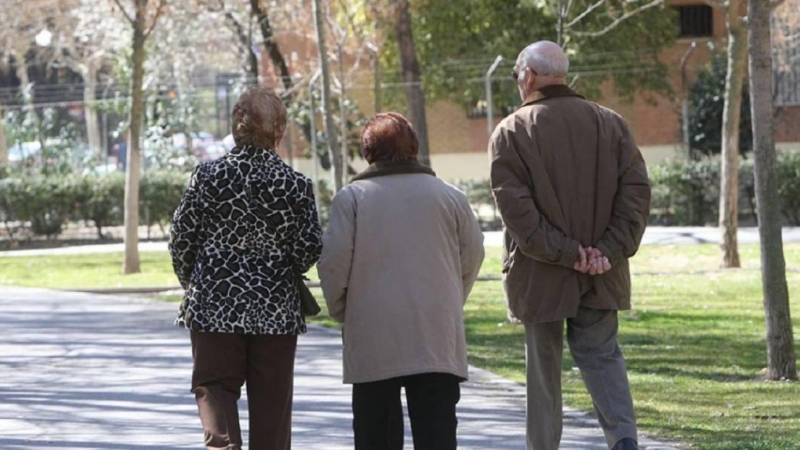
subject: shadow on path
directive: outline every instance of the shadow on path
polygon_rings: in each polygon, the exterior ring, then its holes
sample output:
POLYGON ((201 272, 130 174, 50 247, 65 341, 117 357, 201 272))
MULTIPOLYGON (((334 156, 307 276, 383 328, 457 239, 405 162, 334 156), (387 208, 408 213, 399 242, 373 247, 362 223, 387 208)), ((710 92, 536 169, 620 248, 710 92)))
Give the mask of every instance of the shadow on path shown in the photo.
MULTIPOLYGON (((32 289, 2 288, 0 295, 0 429, 0 448, 5 450, 88 449, 172 450, 202 448, 202 433, 193 398, 189 391, 191 356, 188 332, 170 325, 178 305, 122 297, 100 296, 32 289)), ((336 331, 313 327, 301 338, 297 356, 293 432, 293 448, 327 450, 352 449, 350 387, 341 383, 341 339, 336 331)), ((463 388, 459 412, 459 448, 487 450, 524 449, 524 389, 479 370, 463 388)), ((586 426, 583 416, 567 412, 562 449, 604 450, 604 441, 598 429, 586 426)), ((247 430, 246 405, 241 401, 242 427, 247 430)), ((412 448, 408 428, 405 448, 412 448)))

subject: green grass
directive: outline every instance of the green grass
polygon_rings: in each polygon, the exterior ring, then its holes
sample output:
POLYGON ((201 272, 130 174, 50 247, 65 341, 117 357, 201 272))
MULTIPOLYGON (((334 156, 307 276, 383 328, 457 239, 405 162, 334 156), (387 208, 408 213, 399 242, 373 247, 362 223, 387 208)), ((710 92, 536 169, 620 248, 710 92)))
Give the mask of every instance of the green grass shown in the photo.
POLYGON ((168 254, 164 252, 140 252, 141 273, 130 275, 123 275, 121 271, 123 259, 122 253, 79 255, 37 256, 31 257, 0 257, 0 285, 7 285, 62 289, 132 287, 151 286, 179 286, 174 275, 168 254))
MULTIPOLYGON (((766 360, 758 246, 741 246, 743 270, 718 270, 718 247, 711 245, 698 246, 647 246, 632 260, 634 303, 633 311, 621 313, 620 341, 628 362, 630 380, 641 427, 648 432, 704 450, 800 450, 800 382, 766 382, 761 379, 766 360)), ((176 285, 167 255, 162 253, 142 253, 142 274, 127 276, 120 275, 122 254, 101 255, 13 258, 0 258, 0 284, 59 288, 176 285)), ((465 311, 470 363, 524 383, 524 347, 523 328, 507 323, 501 282, 478 282, 465 311)), ((587 411, 591 411, 591 401, 567 351, 563 362, 565 403, 587 411)), ((800 244, 789 244, 785 248, 791 297, 797 299, 800 295, 800 244)), ((480 274, 495 276, 499 274, 500 250, 491 249, 480 274)), ((324 313, 312 321, 328 326, 336 326, 324 313)), ((798 317, 800 309, 792 312, 798 317)))
MULTIPOLYGON (((640 426, 651 433, 708 450, 763 450, 800 449, 800 383, 765 382, 760 379, 767 359, 757 246, 742 246, 743 269, 730 271, 716 269, 719 259, 717 246, 691 247, 657 246, 645 247, 632 262, 634 298, 634 311, 621 313, 620 342, 628 362, 629 373, 640 426)), ((467 336, 471 363, 524 383, 524 340, 522 327, 507 324, 501 285, 496 283, 478 283, 466 309, 467 336)), ((592 409, 591 401, 569 355, 566 351, 563 366, 565 403, 587 411, 592 409)), ((792 298, 800 297, 800 245, 786 245, 788 277, 792 298)), ((795 318, 800 311, 794 307, 795 318)))

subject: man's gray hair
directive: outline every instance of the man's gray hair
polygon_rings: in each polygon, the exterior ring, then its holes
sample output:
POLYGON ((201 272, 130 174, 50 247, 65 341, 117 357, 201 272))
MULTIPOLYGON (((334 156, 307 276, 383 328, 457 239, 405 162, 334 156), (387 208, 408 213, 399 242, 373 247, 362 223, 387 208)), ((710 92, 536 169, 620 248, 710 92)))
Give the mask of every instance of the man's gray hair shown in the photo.
POLYGON ((540 41, 529 45, 521 51, 516 62, 517 68, 520 72, 520 76, 524 78, 524 69, 528 67, 540 75, 566 77, 569 67, 569 60, 559 45, 549 41, 540 41))

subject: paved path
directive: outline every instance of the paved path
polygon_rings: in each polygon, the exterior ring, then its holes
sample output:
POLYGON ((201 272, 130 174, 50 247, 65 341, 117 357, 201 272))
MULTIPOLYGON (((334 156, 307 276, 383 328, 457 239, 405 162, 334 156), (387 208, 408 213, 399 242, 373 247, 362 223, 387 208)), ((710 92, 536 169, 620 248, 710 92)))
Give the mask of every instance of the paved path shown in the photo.
MULTIPOLYGON (((177 305, 124 297, 98 296, 33 289, 0 287, 0 450, 98 449, 165 450, 200 448, 201 433, 193 399, 188 390, 191 362, 187 333, 170 325, 177 305)), ((349 387, 341 384, 340 339, 336 331, 314 327, 301 339, 298 351, 293 437, 295 449, 324 450, 352 449, 349 387)), ((459 409, 459 440, 461 449, 524 450, 524 388, 477 369, 465 385, 459 409)), ((568 410, 562 449, 598 450, 606 448, 601 433, 585 415, 568 410)), ((668 449, 654 442, 642 440, 648 450, 668 449)))
MULTIPOLYGON (((689 244, 711 244, 720 242, 720 234, 718 228, 702 227, 648 227, 643 239, 643 245, 664 244, 684 245, 689 244)), ((46 249, 0 251, 0 257, 80 254, 99 253, 120 253, 124 251, 124 244, 100 244, 46 249)), ((759 243, 758 228, 739 228, 738 243, 743 244, 759 243)), ((167 250, 167 242, 144 242, 139 245, 140 252, 159 252, 167 250)), ((783 229, 783 242, 800 242, 800 227, 787 227, 783 229)), ((502 232, 485 232, 486 247, 502 247, 502 232)))

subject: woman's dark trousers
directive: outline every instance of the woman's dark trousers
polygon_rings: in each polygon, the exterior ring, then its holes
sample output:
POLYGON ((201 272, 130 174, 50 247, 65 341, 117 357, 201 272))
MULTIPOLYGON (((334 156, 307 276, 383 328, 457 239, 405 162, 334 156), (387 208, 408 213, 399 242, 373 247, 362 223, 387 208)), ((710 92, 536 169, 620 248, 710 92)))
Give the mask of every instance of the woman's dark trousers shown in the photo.
POLYGON ((258 336, 223 333, 208 333, 192 331, 191 335, 194 364, 192 380, 192 391, 196 397, 202 424, 205 431, 205 445, 207 450, 237 450, 242 448, 242 442, 237 404, 243 383, 247 386, 249 414, 249 450, 289 450, 291 446, 291 424, 294 362, 297 340, 297 335, 258 336))
POLYGON ((456 406, 460 398, 460 378, 450 374, 428 373, 353 385, 353 404, 355 443, 355 450, 402 450, 404 437, 403 413, 401 401, 401 387, 405 388, 410 422, 415 450, 455 450, 457 446, 456 433, 457 429, 456 406))

